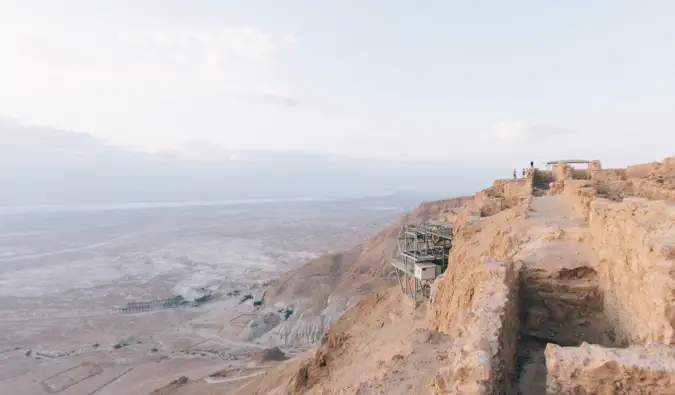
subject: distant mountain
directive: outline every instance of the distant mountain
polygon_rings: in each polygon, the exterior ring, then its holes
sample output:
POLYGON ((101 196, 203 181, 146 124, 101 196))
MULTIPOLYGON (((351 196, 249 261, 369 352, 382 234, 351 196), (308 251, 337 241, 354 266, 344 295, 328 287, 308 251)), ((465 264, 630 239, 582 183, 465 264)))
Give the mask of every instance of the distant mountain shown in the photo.
POLYGON ((322 198, 366 196, 397 192, 410 193, 438 198, 473 192, 483 179, 494 176, 488 172, 476 170, 469 171, 446 164, 433 164, 379 161, 347 158, 321 154, 299 153, 233 152, 211 146, 200 156, 200 144, 186 146, 186 151, 154 154, 112 146, 87 134, 39 127, 29 127, 6 121, 0 121, 0 205, 75 204, 238 199, 267 198, 322 198))

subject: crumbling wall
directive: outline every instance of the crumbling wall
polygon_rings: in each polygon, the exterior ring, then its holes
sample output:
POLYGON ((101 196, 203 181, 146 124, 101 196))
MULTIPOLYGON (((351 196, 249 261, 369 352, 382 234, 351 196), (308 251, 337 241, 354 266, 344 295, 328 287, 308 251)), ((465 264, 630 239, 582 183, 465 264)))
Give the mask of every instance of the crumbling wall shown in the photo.
POLYGON ((552 170, 553 180, 556 181, 572 178, 571 175, 572 167, 564 162, 560 162, 555 165, 553 165, 552 170))
POLYGON ((641 165, 631 166, 626 169, 627 175, 632 184, 631 195, 647 198, 653 200, 664 200, 675 201, 675 157, 669 157, 660 162, 655 162, 641 165))
POLYGON ((587 169, 578 169, 572 168, 570 171, 570 175, 572 179, 578 179, 582 180, 589 179, 591 178, 591 174, 589 170, 587 169))
POLYGON ((429 328, 449 335, 455 341, 448 352, 450 364, 439 371, 432 383, 432 394, 488 394, 499 393, 498 388, 509 388, 516 368, 515 354, 520 323, 518 313, 521 264, 511 258, 517 253, 525 233, 520 227, 528 212, 531 201, 526 201, 515 208, 501 212, 496 215, 467 222, 456 231, 448 267, 442 280, 437 283, 429 305, 429 328))
POLYGON ((663 176, 657 175, 653 175, 640 179, 636 179, 632 180, 632 190, 634 196, 642 197, 653 200, 662 200, 675 201, 675 176, 672 180, 668 180, 663 176))
MULTIPOLYGON (((560 181, 568 179, 574 179, 583 180, 591 178, 592 170, 590 166, 586 169, 576 169, 571 165, 567 163, 563 162, 559 162, 552 167, 552 175, 553 181, 560 181)), ((595 166, 595 171, 598 171, 599 164, 595 166)))
POLYGON ((597 199, 590 203, 589 221, 594 245, 599 261, 600 284, 604 292, 604 305, 605 313, 614 327, 618 344, 643 344, 651 341, 675 345, 675 204, 662 201, 651 201, 630 197, 622 202, 613 202, 606 199, 597 199))
POLYGON ((662 161, 661 166, 662 173, 663 172, 675 172, 675 156, 671 156, 671 157, 666 158, 662 161))
POLYGON ((472 208, 472 213, 481 217, 486 217, 494 215, 502 211, 507 208, 507 203, 503 197, 493 193, 491 190, 485 190, 476 194, 474 201, 468 206, 472 208))
POLYGON ((510 180, 506 182, 500 184, 502 196, 512 205, 520 203, 520 201, 524 196, 528 196, 532 193, 533 185, 533 178, 525 176, 527 177, 519 180, 512 181, 510 180))
POLYGON ((596 199, 597 192, 590 181, 584 180, 565 180, 563 184, 563 193, 571 205, 573 210, 579 215, 586 219, 588 219, 590 211, 590 203, 596 199))
POLYGON ((626 177, 629 179, 636 178, 640 178, 648 175, 658 170, 662 165, 658 162, 652 162, 648 163, 629 166, 626 169, 626 177))
POLYGON ((591 179, 599 181, 618 181, 627 179, 626 169, 602 169, 598 170, 591 170, 590 177, 591 179))
POLYGON ((588 167, 588 168, 591 172, 596 171, 600 171, 602 170, 602 166, 600 161, 598 160, 593 160, 589 162, 588 167))
POLYGON ((542 189, 548 189, 549 184, 555 181, 554 179, 553 172, 549 170, 544 170, 534 169, 533 176, 534 180, 533 182, 535 187, 542 189))
POLYGON ((521 203, 532 194, 534 179, 532 175, 523 179, 513 180, 495 180, 492 186, 481 191, 476 194, 474 200, 467 206, 470 208, 472 215, 478 215, 482 217, 486 217, 494 215, 502 211, 516 206, 521 203))
POLYGON ((632 347, 625 349, 610 349, 585 343, 579 347, 562 347, 549 343, 546 349, 547 381, 547 394, 554 395, 614 394, 618 395, 639 394, 666 395, 673 394, 675 387, 675 347, 655 344, 644 347, 632 347))
POLYGON ((450 364, 438 371, 431 384, 433 394, 494 394, 509 393, 516 370, 516 352, 520 322, 518 317, 520 273, 520 265, 508 262, 494 261, 486 261, 472 266, 459 268, 451 276, 446 275, 432 301, 432 328, 453 336, 455 341, 447 354, 452 356, 450 364))

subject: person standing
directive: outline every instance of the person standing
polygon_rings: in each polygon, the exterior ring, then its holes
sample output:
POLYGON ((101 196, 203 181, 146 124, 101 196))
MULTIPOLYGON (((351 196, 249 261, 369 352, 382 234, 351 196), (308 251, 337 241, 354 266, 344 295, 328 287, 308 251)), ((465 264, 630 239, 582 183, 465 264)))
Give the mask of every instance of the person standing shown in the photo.
POLYGON ((515 168, 513 171, 513 176, 514 180, 517 179, 517 172, 515 168))
POLYGON ((522 177, 525 178, 526 174, 526 170, 524 169, 522 169, 522 177))
POLYGON ((530 167, 533 168, 534 167, 534 163, 532 160, 530 163, 530 167))

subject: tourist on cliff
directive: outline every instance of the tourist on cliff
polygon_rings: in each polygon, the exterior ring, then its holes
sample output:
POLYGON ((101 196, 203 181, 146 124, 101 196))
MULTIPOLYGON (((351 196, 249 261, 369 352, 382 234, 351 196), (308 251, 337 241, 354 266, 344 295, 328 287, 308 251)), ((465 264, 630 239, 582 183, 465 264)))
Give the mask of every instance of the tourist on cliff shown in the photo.
POLYGON ((524 169, 522 169, 522 177, 525 178, 526 174, 526 170, 524 169))
POLYGON ((530 163, 530 167, 533 168, 534 167, 534 163, 532 160, 530 163))
POLYGON ((517 172, 515 168, 513 171, 513 176, 514 180, 517 179, 517 172))

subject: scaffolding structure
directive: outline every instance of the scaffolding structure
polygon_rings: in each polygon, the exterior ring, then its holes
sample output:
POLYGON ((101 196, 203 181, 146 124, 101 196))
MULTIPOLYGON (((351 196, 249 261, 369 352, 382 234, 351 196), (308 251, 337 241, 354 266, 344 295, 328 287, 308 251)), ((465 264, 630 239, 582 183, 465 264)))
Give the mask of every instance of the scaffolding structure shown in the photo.
POLYGON ((391 265, 394 267, 401 290, 413 300, 420 298, 426 299, 430 297, 431 284, 437 276, 445 272, 453 240, 453 228, 451 223, 438 221, 427 221, 418 226, 412 225, 404 225, 398 236, 398 253, 396 258, 391 261, 391 265))

